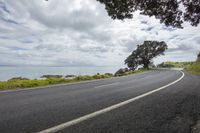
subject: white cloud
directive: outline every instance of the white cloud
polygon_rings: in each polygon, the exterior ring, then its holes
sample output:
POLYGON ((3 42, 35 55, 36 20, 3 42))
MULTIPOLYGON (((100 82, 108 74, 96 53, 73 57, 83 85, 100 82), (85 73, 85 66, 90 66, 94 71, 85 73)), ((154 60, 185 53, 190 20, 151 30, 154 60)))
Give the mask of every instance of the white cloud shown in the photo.
POLYGON ((102 66, 123 66, 124 60, 134 49, 136 45, 140 44, 145 40, 151 40, 166 41, 170 49, 166 52, 166 56, 159 57, 155 60, 157 63, 167 60, 177 61, 190 60, 195 60, 197 51, 200 51, 200 27, 192 27, 186 23, 184 29, 178 29, 168 28, 160 24, 158 20, 144 16, 139 15, 139 13, 135 13, 134 18, 131 20, 120 21, 111 19, 106 12, 103 5, 94 0, 49 0, 48 2, 43 0, 22 0, 18 1, 8 0, 2 0, 0 8, 0 56, 4 58, 0 59, 1 65, 40 65, 63 66, 83 66, 87 65, 102 66), (2 8, 4 6, 7 8, 2 8))

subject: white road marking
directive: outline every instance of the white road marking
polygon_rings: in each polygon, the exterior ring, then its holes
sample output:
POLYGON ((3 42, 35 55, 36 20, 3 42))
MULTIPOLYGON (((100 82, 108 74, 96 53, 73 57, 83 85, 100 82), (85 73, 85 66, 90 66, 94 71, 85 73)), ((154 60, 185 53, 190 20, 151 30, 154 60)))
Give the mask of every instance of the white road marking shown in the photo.
POLYGON ((181 70, 182 76, 178 79, 166 85, 149 92, 143 94, 138 96, 122 102, 111 106, 100 110, 86 115, 75 119, 61 124, 45 130, 38 132, 39 133, 54 133, 64 129, 73 125, 75 125, 79 123, 92 118, 102 114, 113 110, 128 104, 132 102, 137 100, 154 93, 164 89, 180 81, 185 75, 181 70))
POLYGON ((94 87, 95 88, 99 88, 108 86, 115 85, 119 84, 121 82, 114 82, 116 83, 107 84, 94 87))

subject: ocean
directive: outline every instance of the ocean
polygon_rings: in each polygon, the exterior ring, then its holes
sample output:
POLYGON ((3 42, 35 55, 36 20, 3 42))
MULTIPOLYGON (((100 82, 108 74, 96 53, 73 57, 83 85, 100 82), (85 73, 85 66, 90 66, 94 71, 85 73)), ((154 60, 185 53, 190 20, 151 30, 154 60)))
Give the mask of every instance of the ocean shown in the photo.
POLYGON ((16 77, 25 77, 31 79, 37 79, 41 77, 43 75, 51 74, 52 75, 64 75, 62 76, 71 75, 90 75, 98 73, 114 73, 121 67, 7 67, 1 66, 0 69, 0 81, 5 81, 11 78, 16 77))

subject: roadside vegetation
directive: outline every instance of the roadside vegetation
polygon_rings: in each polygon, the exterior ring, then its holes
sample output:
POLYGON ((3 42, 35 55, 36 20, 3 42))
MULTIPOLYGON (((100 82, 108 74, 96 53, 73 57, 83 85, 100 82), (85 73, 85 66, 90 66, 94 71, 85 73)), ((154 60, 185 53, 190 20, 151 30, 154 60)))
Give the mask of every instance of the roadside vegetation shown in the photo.
POLYGON ((45 75, 41 77, 45 79, 38 79, 30 80, 26 78, 19 77, 13 78, 7 81, 1 81, 0 84, 0 90, 14 89, 21 88, 39 87, 42 86, 52 85, 66 83, 70 83, 82 81, 88 80, 101 79, 105 78, 109 78, 113 76, 113 74, 105 73, 107 74, 100 74, 98 73, 94 75, 82 75, 71 78, 64 78, 60 75, 45 75))
POLYGON ((194 62, 178 62, 166 61, 168 62, 164 62, 158 65, 158 67, 162 67, 171 68, 186 68, 192 65, 194 62))
POLYGON ((194 62, 194 63, 186 68, 184 69, 190 72, 191 73, 196 74, 200 74, 200 62, 194 62))
POLYGON ((160 64, 159 63, 158 68, 183 68, 187 71, 193 74, 200 74, 200 62, 164 62, 160 64))
POLYGON ((144 69, 142 68, 135 71, 136 70, 132 70, 127 68, 122 68, 118 70, 114 75, 115 76, 124 76, 134 74, 145 72, 149 70, 152 70, 150 69, 144 69))
POLYGON ((66 76, 64 77, 60 75, 44 75, 40 78, 44 78, 42 79, 35 79, 31 80, 26 78, 20 77, 16 77, 11 79, 7 81, 0 81, 0 90, 4 90, 19 89, 35 87, 39 87, 51 85, 72 83, 84 81, 109 78, 119 76, 124 76, 126 75, 140 73, 145 71, 146 70, 142 70, 132 71, 128 70, 125 72, 118 72, 121 74, 117 75, 118 74, 114 75, 110 73, 108 73, 102 74, 98 73, 94 75, 88 75, 70 76, 66 76))
POLYGON ((193 74, 200 74, 200 52, 197 57, 197 60, 193 62, 172 62, 170 61, 161 63, 160 65, 159 63, 157 67, 164 68, 183 68, 187 71, 193 74))

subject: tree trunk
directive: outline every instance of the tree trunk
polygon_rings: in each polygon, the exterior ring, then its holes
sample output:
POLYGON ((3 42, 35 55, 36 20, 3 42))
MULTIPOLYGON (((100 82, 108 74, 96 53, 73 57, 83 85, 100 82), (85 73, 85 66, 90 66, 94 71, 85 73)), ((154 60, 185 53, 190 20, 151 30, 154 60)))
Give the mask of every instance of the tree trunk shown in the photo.
POLYGON ((144 64, 144 69, 150 70, 149 69, 149 64, 150 63, 146 62, 144 64))

